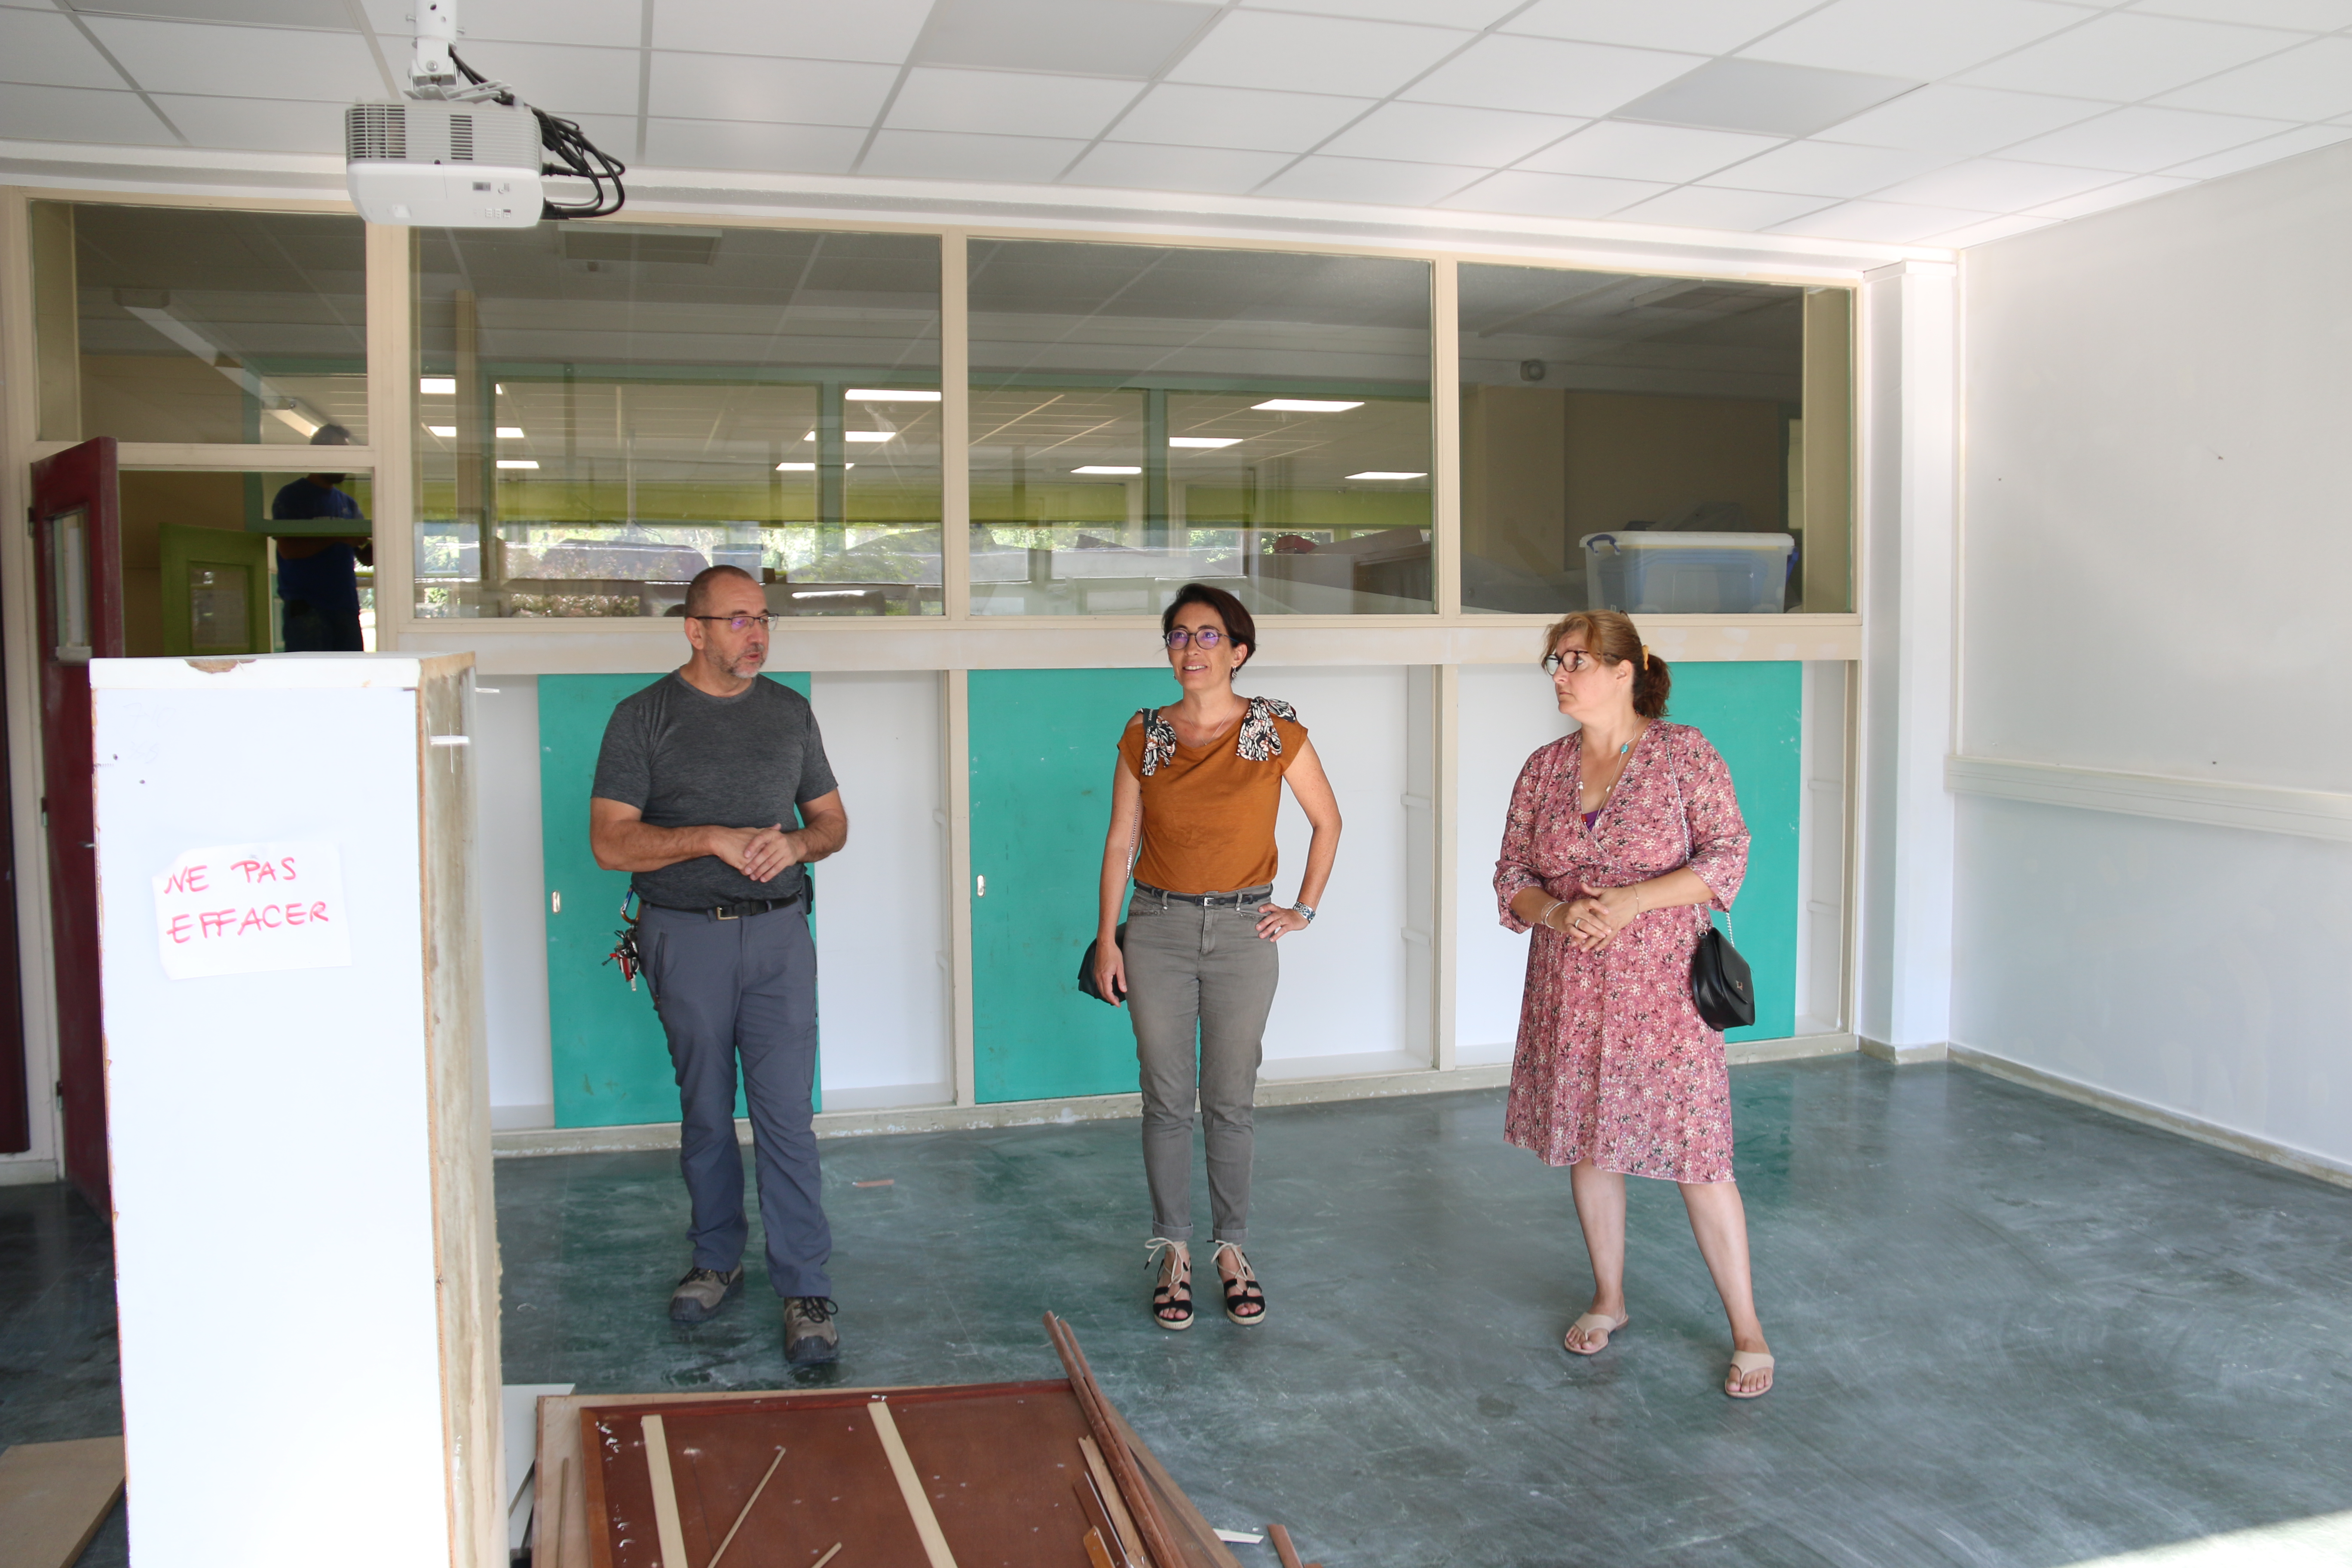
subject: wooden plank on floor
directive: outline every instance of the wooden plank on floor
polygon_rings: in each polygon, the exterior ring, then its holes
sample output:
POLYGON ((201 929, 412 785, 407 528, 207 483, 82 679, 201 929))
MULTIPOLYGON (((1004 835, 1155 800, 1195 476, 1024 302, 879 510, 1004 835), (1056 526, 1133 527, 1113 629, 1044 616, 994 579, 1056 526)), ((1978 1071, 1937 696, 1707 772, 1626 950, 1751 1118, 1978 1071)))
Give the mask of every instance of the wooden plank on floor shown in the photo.
POLYGON ((125 1478, 123 1440, 116 1437, 15 1446, 0 1453, 0 1551, 11 1568, 67 1568, 79 1558, 123 1492, 125 1478))

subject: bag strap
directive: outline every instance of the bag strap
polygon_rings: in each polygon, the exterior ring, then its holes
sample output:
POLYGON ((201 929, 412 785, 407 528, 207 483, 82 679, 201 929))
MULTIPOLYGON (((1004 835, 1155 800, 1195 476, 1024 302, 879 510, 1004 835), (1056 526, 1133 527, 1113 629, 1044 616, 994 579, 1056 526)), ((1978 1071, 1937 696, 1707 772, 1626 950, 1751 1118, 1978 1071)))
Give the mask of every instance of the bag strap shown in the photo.
MULTIPOLYGON (((1688 868, 1694 847, 1687 816, 1687 806, 1679 782, 1679 774, 1670 749, 1668 763, 1670 778, 1675 784, 1677 801, 1677 816, 1682 826, 1685 844, 1685 858, 1681 868, 1688 868)), ((1697 906, 1711 930, 1714 912, 1706 904, 1697 906)), ((1732 919, 1729 910, 1723 911, 1727 929, 1731 928, 1732 919)), ((1732 938, 1736 942, 1736 932, 1732 938)))

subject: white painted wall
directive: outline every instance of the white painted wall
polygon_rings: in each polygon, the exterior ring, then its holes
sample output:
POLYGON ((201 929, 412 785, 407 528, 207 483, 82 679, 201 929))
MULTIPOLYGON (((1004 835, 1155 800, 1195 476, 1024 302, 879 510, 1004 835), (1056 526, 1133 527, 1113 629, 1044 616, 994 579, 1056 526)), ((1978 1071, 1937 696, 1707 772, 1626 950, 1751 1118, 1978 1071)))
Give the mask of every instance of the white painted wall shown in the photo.
MULTIPOLYGON (((2338 146, 1966 253, 1966 446, 1959 741, 1970 755, 2338 792, 2352 791, 2352 628, 2345 589, 2351 581, 2352 320, 2343 302, 2347 258, 2352 256, 2352 148, 2338 146)), ((2342 1161, 2352 1159, 2352 1058, 2343 1048, 2339 974, 2352 923, 2352 851, 2315 841, 2135 816, 1969 798, 1958 818, 1955 1042, 2226 1127, 2342 1161)))
POLYGON ((1456 1063, 1463 1066, 1509 1061, 1515 1048, 1528 939, 1499 925, 1492 879, 1512 787, 1528 755, 1575 728, 1559 710, 1548 679, 1533 661, 1539 628, 1528 639, 1531 656, 1523 665, 1465 667, 1459 676, 1457 851, 1455 856, 1457 909, 1455 1016, 1456 1063))
POLYGON ((504 676, 487 679, 478 692, 472 754, 478 769, 479 856, 484 925, 481 932, 494 1127, 500 1130, 553 1125, 536 676, 504 676))
POLYGON ((818 869, 817 930, 823 1102, 832 1111, 940 1103, 953 1100, 949 1017, 940 679, 936 673, 814 674, 810 697, 852 826, 848 846, 818 869))

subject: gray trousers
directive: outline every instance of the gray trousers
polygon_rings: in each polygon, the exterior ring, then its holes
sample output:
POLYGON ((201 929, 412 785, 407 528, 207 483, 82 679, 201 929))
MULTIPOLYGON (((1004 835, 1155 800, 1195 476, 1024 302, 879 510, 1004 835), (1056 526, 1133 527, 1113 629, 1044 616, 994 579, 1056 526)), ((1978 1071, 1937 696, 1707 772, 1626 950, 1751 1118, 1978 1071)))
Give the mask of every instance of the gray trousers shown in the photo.
POLYGON ((742 1162, 734 1126, 738 1060, 754 1136, 758 1192, 770 1280, 778 1297, 829 1297, 830 1230, 821 1205, 821 1175, 812 1121, 812 1092, 817 1045, 816 959, 805 903, 722 921, 705 912, 645 907, 637 931, 647 976, 670 1048, 681 1100, 681 1167, 690 1197, 693 1266, 726 1271, 740 1263, 747 1243, 742 1162))
POLYGON ((1179 901, 1139 889, 1130 900, 1124 956, 1131 1021, 1137 1036, 1143 1113, 1142 1140, 1155 1237, 1190 1242, 1192 1233, 1191 1186, 1192 1130, 1196 1102, 1203 1121, 1214 1240, 1246 1241, 1254 1136, 1254 1097, 1265 1026, 1279 978, 1276 944, 1257 935, 1258 906, 1270 897, 1270 888, 1221 895, 1213 907, 1179 901))

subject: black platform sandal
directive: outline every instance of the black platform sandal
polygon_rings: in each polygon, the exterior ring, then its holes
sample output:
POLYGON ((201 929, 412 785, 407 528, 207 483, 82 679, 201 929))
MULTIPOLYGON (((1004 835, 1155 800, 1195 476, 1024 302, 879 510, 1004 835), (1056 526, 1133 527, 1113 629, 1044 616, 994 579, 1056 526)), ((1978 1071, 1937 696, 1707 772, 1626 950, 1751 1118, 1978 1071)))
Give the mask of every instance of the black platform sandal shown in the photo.
POLYGON ((1221 1241, 1216 1244, 1213 1256, 1213 1262, 1224 1252, 1230 1251, 1236 1266, 1236 1276, 1228 1279, 1221 1276, 1226 1316, 1234 1323, 1244 1326, 1255 1326, 1264 1321, 1267 1308, 1265 1296, 1240 1246, 1232 1242, 1221 1241))
POLYGON ((1148 1247, 1149 1258, 1158 1262, 1161 1271, 1153 1291, 1152 1318, 1161 1329, 1179 1331, 1191 1328, 1194 1316, 1191 1280, 1191 1267, 1188 1244, 1162 1237, 1153 1237, 1148 1247), (1160 1257, 1164 1248, 1168 1256, 1163 1259, 1160 1257))

